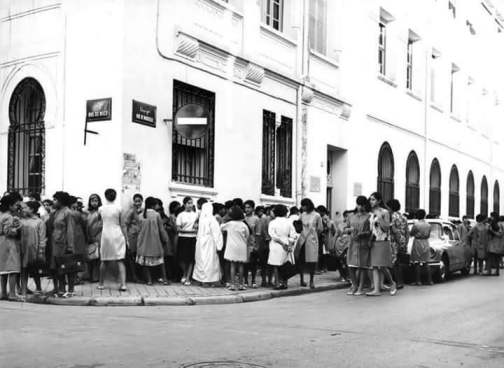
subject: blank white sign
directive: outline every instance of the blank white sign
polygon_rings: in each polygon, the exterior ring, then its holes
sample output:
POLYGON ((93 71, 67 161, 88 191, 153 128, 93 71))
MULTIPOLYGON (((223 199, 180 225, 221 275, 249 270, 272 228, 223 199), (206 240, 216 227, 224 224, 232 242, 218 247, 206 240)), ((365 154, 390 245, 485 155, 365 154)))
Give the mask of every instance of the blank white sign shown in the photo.
POLYGON ((177 124, 180 125, 207 125, 207 118, 201 117, 203 118, 193 118, 186 117, 182 118, 178 118, 177 120, 177 124))

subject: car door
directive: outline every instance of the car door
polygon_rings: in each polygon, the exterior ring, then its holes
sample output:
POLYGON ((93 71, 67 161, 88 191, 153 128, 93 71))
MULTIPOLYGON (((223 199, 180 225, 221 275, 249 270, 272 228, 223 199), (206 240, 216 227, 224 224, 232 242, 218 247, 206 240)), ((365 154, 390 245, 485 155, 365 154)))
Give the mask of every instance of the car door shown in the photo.
POLYGON ((446 250, 449 258, 449 270, 454 271, 458 270, 464 267, 465 263, 465 259, 464 255, 465 251, 463 246, 453 225, 449 223, 443 223, 443 231, 445 239, 448 242, 449 246, 446 250))

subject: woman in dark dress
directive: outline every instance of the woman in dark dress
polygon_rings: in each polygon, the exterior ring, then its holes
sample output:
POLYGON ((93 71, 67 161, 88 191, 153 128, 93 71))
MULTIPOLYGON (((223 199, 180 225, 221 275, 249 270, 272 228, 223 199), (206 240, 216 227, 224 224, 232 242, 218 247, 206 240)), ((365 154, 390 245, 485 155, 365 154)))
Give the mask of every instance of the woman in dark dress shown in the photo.
POLYGON ((421 265, 425 268, 427 275, 429 285, 433 285, 430 269, 428 262, 430 258, 430 248, 429 241, 431 229, 430 224, 425 221, 426 213, 423 209, 419 209, 416 214, 417 222, 414 223, 410 232, 410 235, 414 237, 410 260, 415 265, 416 285, 421 285, 421 265))

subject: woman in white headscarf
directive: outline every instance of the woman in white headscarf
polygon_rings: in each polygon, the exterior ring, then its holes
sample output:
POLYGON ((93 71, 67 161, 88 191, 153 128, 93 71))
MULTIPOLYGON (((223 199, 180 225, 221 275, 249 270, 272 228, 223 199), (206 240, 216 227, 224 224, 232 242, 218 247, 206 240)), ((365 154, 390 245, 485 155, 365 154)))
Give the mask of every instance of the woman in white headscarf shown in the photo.
POLYGON ((220 281, 221 275, 219 259, 217 251, 222 249, 223 243, 222 233, 219 225, 216 219, 213 215, 213 207, 211 203, 203 204, 199 220, 197 237, 195 255, 195 263, 193 275, 193 279, 202 283, 214 283, 220 281))

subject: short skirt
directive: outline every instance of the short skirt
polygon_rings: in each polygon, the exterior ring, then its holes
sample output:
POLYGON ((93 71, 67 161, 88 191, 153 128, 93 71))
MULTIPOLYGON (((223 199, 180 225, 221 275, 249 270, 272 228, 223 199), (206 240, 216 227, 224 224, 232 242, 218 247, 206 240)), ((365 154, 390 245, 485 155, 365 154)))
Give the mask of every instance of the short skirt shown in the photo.
POLYGON ((392 267, 392 249, 389 241, 373 241, 370 251, 370 267, 392 267))
POLYGON ((370 255, 369 240, 352 240, 348 248, 347 255, 347 263, 348 267, 361 268, 368 268, 370 265, 370 255))
POLYGON ((195 255, 196 239, 195 237, 187 237, 179 236, 178 241, 178 249, 177 254, 179 261, 186 263, 194 263, 195 259, 195 255))

